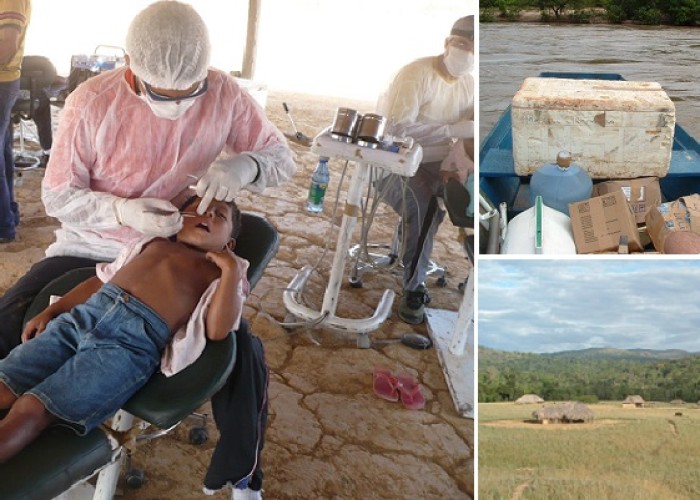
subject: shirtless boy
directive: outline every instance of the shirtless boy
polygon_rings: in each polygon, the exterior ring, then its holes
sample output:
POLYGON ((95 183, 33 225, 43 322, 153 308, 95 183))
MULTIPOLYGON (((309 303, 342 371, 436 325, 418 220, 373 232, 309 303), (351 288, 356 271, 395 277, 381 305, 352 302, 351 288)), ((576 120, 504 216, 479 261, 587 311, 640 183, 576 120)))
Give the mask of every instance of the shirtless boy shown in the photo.
POLYGON ((162 352, 174 333, 187 324, 206 291, 211 298, 204 320, 206 337, 211 340, 223 340, 239 321, 244 299, 247 263, 232 253, 240 223, 240 213, 234 202, 212 201, 205 214, 197 215, 196 209, 202 199, 194 198, 182 208, 183 228, 171 239, 157 238, 128 247, 124 252, 132 256, 129 261, 122 253, 113 264, 98 265, 98 276, 113 276, 104 283, 97 277, 86 280, 28 322, 22 334, 23 343, 0 362, 0 409, 11 409, 0 422, 0 464, 14 456, 39 435, 41 431, 54 422, 65 423, 82 435, 112 416, 159 368, 162 352))

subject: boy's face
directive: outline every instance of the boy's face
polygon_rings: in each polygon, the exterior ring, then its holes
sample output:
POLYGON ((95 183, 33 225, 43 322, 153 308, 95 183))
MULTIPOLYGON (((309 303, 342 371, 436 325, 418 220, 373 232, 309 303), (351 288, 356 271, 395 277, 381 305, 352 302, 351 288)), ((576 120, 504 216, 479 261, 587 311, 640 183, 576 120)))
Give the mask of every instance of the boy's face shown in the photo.
POLYGON ((205 251, 221 251, 231 240, 233 226, 231 206, 227 202, 213 200, 204 214, 198 215, 195 211, 202 200, 198 198, 183 209, 183 227, 177 235, 177 241, 191 245, 205 251))

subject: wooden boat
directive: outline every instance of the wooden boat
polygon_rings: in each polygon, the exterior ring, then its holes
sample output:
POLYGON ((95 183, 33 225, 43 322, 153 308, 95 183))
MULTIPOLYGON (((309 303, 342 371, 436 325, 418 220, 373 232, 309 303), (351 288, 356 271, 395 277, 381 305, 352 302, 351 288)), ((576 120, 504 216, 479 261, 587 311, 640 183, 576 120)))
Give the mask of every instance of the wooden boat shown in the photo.
MULTIPOLYGON (((529 176, 520 176, 515 173, 513 155, 513 144, 511 114, 511 106, 509 105, 481 144, 479 155, 479 183, 481 195, 487 203, 482 203, 498 209, 503 203, 506 209, 500 211, 501 220, 505 217, 509 220, 530 207, 529 176)), ((676 123, 670 166, 667 176, 659 179, 663 201, 675 200, 692 193, 700 193, 700 144, 681 126, 676 123)), ((626 80, 618 73, 576 73, 544 72, 537 76, 548 78, 615 80, 626 80)), ((491 229, 491 236, 484 239, 491 245, 482 244, 480 249, 481 253, 492 253, 497 238, 494 234, 498 221, 498 216, 491 218, 491 227, 488 221, 484 224, 491 229)))

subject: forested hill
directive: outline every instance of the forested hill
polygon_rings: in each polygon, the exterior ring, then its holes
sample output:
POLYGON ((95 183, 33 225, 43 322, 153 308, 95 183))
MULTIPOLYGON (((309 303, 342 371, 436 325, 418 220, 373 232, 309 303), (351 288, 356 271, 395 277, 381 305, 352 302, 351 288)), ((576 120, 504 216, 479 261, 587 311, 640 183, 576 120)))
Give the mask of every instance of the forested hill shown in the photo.
POLYGON ((697 402, 700 398, 700 353, 691 353, 680 350, 653 350, 589 349, 548 354, 517 353, 500 351, 479 347, 479 402, 512 401, 524 394, 534 393, 547 400, 577 400, 591 402, 599 400, 622 400, 629 395, 638 394, 646 400, 665 401, 680 399, 690 402, 697 402))

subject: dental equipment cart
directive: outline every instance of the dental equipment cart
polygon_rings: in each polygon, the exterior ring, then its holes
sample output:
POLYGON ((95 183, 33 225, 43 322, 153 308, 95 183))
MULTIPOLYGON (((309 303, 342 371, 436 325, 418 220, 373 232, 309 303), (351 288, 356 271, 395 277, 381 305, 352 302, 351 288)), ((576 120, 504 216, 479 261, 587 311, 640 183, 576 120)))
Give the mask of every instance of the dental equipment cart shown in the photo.
POLYGON ((394 291, 386 289, 371 317, 358 319, 337 317, 336 312, 340 288, 351 238, 358 216, 361 212, 361 198, 368 181, 371 166, 383 168, 388 171, 402 176, 411 177, 416 173, 423 155, 422 148, 416 142, 409 148, 402 148, 397 152, 369 148, 353 143, 339 141, 331 137, 330 129, 326 129, 312 140, 311 151, 321 156, 354 162, 355 166, 348 191, 347 198, 330 274, 320 311, 314 310, 300 303, 300 294, 313 269, 312 266, 306 266, 293 278, 283 296, 284 305, 290 313, 296 317, 319 326, 323 325, 338 331, 357 334, 357 348, 370 348, 369 332, 376 330, 386 319, 390 313, 395 295, 394 291))

